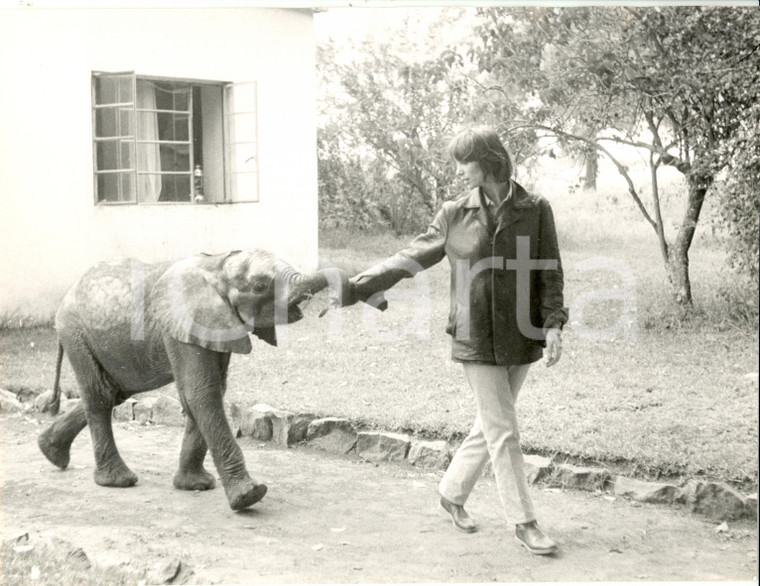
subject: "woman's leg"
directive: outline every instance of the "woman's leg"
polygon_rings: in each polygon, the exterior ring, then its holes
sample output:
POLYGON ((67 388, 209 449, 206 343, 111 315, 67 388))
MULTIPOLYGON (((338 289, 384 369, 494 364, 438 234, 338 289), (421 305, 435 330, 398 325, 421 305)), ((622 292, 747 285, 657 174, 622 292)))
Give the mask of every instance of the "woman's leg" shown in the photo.
POLYGON ((439 494, 452 503, 460 506, 464 505, 478 479, 489 460, 489 455, 479 416, 477 416, 472 428, 468 435, 457 450, 442 479, 439 486, 439 494))
POLYGON ((524 469, 524 463, 519 441, 519 433, 515 409, 515 401, 529 368, 528 364, 508 367, 478 364, 464 364, 465 373, 475 396, 478 410, 478 416, 471 432, 457 452, 441 482, 439 490, 443 496, 455 504, 463 506, 489 458, 492 462, 499 495, 508 519, 515 523, 524 523, 536 519, 524 469))

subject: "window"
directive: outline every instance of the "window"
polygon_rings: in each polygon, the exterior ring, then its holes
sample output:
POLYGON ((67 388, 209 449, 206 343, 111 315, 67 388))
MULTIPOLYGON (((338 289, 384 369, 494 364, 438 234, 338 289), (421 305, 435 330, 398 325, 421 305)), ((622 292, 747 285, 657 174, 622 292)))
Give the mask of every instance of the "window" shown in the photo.
POLYGON ((255 83, 228 83, 139 76, 132 72, 112 73, 94 72, 92 77, 95 192, 95 203, 214 203, 258 200, 258 155, 255 83))

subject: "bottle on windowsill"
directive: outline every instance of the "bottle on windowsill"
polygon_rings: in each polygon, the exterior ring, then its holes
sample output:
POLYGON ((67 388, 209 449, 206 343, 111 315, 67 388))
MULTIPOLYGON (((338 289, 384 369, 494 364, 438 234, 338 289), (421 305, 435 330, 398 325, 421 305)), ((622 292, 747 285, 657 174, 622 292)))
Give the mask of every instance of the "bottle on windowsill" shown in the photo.
POLYGON ((206 201, 203 195, 203 174, 202 169, 200 165, 196 165, 193 174, 194 187, 195 197, 194 199, 195 203, 202 203, 206 201))

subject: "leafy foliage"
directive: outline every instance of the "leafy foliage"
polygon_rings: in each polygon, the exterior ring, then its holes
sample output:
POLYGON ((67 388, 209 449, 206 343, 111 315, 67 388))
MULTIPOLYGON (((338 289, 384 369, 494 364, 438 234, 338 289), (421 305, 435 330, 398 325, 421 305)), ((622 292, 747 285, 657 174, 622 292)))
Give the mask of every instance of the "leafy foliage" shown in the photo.
POLYGON ((351 48, 351 61, 341 60, 331 44, 320 48, 322 122, 319 131, 321 225, 352 228, 389 227, 398 234, 421 231, 442 201, 459 194, 450 163, 442 156, 445 143, 460 124, 474 122, 495 126, 504 137, 519 167, 529 169, 532 158, 556 149, 586 163, 585 185, 593 185, 597 156, 604 156, 615 164, 644 220, 652 227, 677 301, 692 306, 689 256, 706 196, 720 202, 720 220, 729 230, 732 266, 757 279, 757 104, 760 100, 760 11, 735 7, 567 7, 480 8, 465 41, 442 44, 433 38, 434 31, 451 27, 457 14, 443 10, 438 22, 400 27, 391 40, 356 42, 351 48), (660 205, 658 170, 667 165, 681 172, 686 187, 683 214, 674 234, 668 234, 660 205), (651 193, 645 194, 618 153, 628 149, 632 158, 649 159, 651 193))
POLYGON ((521 120, 512 122, 513 132, 539 131, 545 136, 556 136, 560 145, 579 144, 581 149, 592 146, 612 160, 629 185, 629 192, 658 238, 678 301, 691 304, 691 288, 688 271, 688 253, 697 227, 704 199, 722 169, 732 161, 740 141, 736 138, 751 107, 758 102, 760 82, 760 13, 752 9, 690 7, 650 8, 621 7, 617 8, 554 8, 484 9, 479 42, 470 50, 478 64, 514 103, 522 102, 521 120), (667 240, 660 210, 656 175, 660 165, 671 165, 683 174, 689 190, 683 218, 674 242, 667 240), (603 145, 611 143, 649 154, 652 177, 652 205, 646 205, 622 163, 603 145))
POLYGON ((424 228, 441 203, 457 194, 453 166, 445 154, 445 146, 456 128, 469 114, 470 89, 462 77, 455 74, 463 67, 462 59, 449 49, 421 55, 400 42, 374 42, 366 40, 353 43, 350 63, 339 60, 332 42, 319 47, 318 58, 321 79, 320 92, 321 123, 318 130, 319 137, 321 220, 323 228, 337 221, 342 225, 363 228, 384 224, 397 233, 414 233, 424 228))
POLYGON ((716 185, 721 200, 719 222, 728 229, 729 264, 746 276, 754 285, 757 293, 758 275, 758 266, 760 262, 759 244, 760 226, 760 136, 757 131, 760 126, 760 101, 747 111, 747 117, 741 121, 740 126, 734 137, 726 147, 728 163, 728 171, 725 178, 716 185))
POLYGON ((319 191, 319 210, 320 226, 327 229, 348 228, 367 230, 380 223, 381 218, 376 202, 367 196, 366 187, 367 181, 362 169, 361 160, 349 153, 341 153, 339 149, 339 130, 331 123, 318 130, 317 145, 319 154, 318 163, 319 191))

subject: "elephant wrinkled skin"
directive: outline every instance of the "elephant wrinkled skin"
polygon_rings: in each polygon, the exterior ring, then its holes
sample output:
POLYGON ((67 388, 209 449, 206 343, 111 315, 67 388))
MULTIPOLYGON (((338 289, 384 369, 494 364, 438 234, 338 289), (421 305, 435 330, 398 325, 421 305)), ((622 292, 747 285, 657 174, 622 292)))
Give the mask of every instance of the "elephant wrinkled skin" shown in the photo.
POLYGON ((81 404, 55 420, 39 437, 38 444, 45 456, 60 469, 68 467, 70 447, 77 434, 89 424, 96 461, 95 482, 102 486, 129 487, 137 483, 137 477, 123 461, 115 445, 111 423, 113 408, 133 395, 175 382, 186 417, 185 432, 174 487, 185 490, 207 490, 215 487, 215 479, 202 465, 209 449, 232 509, 239 510, 258 502, 266 492, 266 486, 255 481, 247 472, 243 456, 224 414, 223 398, 231 353, 248 354, 252 349, 249 332, 276 346, 275 324, 293 323, 302 317, 298 304, 330 284, 332 301, 348 298, 349 281, 332 269, 304 275, 264 250, 248 250, 219 255, 200 255, 169 263, 150 265, 134 260, 98 264, 84 274, 65 296, 54 319, 60 341, 55 384, 48 410, 57 414, 60 400, 60 369, 64 352, 68 356, 80 388, 81 404))

